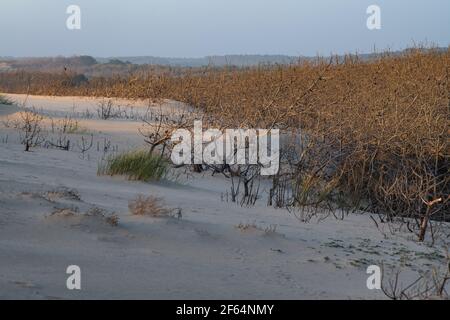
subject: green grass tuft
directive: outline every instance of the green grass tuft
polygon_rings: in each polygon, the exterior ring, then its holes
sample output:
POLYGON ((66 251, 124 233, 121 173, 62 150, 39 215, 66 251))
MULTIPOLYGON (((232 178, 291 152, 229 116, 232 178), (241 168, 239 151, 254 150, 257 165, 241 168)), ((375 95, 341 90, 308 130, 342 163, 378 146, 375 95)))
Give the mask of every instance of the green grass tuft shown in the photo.
POLYGON ((0 104, 7 105, 13 105, 13 102, 4 96, 0 94, 0 104))
POLYGON ((128 176, 128 180, 151 181, 157 181, 164 177, 168 168, 168 162, 159 156, 152 154, 144 150, 139 150, 125 153, 118 155, 112 156, 99 166, 98 171, 98 175, 121 175, 128 176))

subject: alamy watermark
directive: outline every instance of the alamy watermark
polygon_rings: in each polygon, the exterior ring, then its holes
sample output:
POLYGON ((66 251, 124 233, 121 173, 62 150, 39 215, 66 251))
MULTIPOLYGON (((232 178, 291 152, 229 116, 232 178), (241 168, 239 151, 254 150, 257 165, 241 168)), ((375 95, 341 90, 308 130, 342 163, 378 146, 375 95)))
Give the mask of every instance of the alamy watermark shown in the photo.
MULTIPOLYGON (((381 10, 380 6, 374 4, 367 7, 366 12, 369 16, 366 21, 366 25, 369 30, 381 30, 381 10)), ((71 5, 67 7, 66 12, 69 16, 66 21, 66 25, 67 29, 72 30, 81 30, 81 10, 80 6, 76 5, 71 5)))
POLYGON ((382 271, 380 267, 376 265, 370 265, 367 269, 366 273, 371 275, 367 278, 366 285, 369 290, 381 290, 382 275, 382 271))
POLYGON ((381 8, 377 5, 371 5, 367 8, 366 12, 369 16, 366 21, 366 25, 369 30, 380 30, 381 28, 381 8))
POLYGON ((66 21, 66 25, 67 29, 72 30, 80 30, 81 28, 81 8, 77 5, 71 5, 67 7, 66 12, 69 16, 66 21))
POLYGON ((279 144, 280 135, 278 129, 228 129, 223 132, 217 129, 210 129, 203 131, 202 121, 195 121, 194 126, 193 133, 186 129, 178 129, 172 134, 171 141, 176 143, 171 154, 171 160, 176 165, 202 164, 217 165, 224 164, 231 165, 235 164, 240 165, 260 165, 261 169, 260 171, 261 175, 274 175, 278 173, 279 167, 279 155, 280 157, 279 144))
POLYGON ((66 274, 67 274, 71 275, 67 278, 66 282, 66 286, 68 290, 81 290, 81 268, 77 265, 69 265, 66 270, 66 274))

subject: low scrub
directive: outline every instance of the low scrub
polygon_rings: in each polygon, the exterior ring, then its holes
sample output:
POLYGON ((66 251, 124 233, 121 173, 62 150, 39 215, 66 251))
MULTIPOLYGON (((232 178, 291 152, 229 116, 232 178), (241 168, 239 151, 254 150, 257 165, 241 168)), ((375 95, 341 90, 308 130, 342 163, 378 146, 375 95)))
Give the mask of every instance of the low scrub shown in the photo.
POLYGON ((134 215, 142 216, 159 217, 169 217, 172 211, 164 207, 162 203, 162 199, 154 196, 147 196, 139 195, 137 198, 129 202, 129 208, 130 212, 134 215))
POLYGON ((164 177, 168 168, 168 162, 163 158, 143 150, 139 150, 112 156, 108 160, 99 167, 98 174, 101 175, 122 175, 127 176, 130 180, 149 181, 157 181, 164 177))

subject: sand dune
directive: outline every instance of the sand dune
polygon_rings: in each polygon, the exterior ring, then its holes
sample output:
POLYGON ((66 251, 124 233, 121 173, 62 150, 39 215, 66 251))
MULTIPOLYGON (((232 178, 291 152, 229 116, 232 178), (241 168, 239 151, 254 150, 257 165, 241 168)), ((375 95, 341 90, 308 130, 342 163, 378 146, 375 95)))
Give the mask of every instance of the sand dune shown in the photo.
MULTIPOLYGON (((415 278, 416 272, 441 263, 439 246, 432 248, 409 240, 410 234, 382 232, 376 229, 368 214, 351 215, 342 222, 331 218, 319 222, 302 223, 287 210, 270 208, 261 202, 254 207, 244 208, 223 199, 222 195, 231 187, 229 181, 221 176, 197 175, 156 183, 131 182, 121 177, 98 177, 97 165, 105 155, 104 150, 95 147, 84 156, 75 148, 69 151, 40 148, 25 153, 16 130, 4 126, 1 122, 18 110, 14 107, 0 105, 0 298, 39 299, 119 298, 188 299, 278 299, 385 298, 381 292, 368 290, 366 286, 366 269, 369 264, 400 265, 406 258, 405 281, 415 278), (181 208, 182 218, 155 218, 132 216, 128 210, 128 202, 139 194, 163 197, 167 208, 181 208), (71 291, 66 288, 66 267, 77 264, 82 269, 82 291, 71 291), (106 218, 117 214, 118 225, 110 224, 106 218), (249 224, 249 228, 238 228, 238 224, 249 224), (267 228, 276 226, 275 232, 266 232, 267 228)), ((70 135, 74 145, 84 135, 94 134, 94 144, 108 140, 119 152, 143 146, 143 138, 137 133, 140 121, 79 119, 86 132, 70 135)), ((57 117, 74 111, 94 110, 98 99, 74 98, 28 97, 27 103, 57 117)), ((17 102, 24 101, 24 95, 8 95, 17 102)), ((177 103, 167 102, 164 108, 177 108, 177 103)), ((120 104, 129 105, 135 102, 121 100, 120 104)), ((141 102, 135 107, 145 109, 145 103, 141 102)))

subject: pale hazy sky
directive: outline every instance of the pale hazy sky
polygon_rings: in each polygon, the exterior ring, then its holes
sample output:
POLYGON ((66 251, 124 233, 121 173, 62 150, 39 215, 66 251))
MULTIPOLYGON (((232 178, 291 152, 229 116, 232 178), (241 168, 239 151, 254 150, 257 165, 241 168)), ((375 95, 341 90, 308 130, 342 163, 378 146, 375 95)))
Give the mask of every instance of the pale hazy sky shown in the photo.
POLYGON ((196 57, 218 54, 273 54, 308 55, 353 52, 371 52, 373 47, 399 49, 417 42, 427 41, 442 46, 450 45, 450 0, 69 0, 0 0, 0 56, 45 56, 86 54, 96 56, 130 56, 145 55, 179 57, 196 57), (381 7, 382 30, 369 31, 366 26, 366 8, 373 3, 381 7), (66 7, 72 4, 81 6, 81 30, 71 31, 66 28, 66 7))

